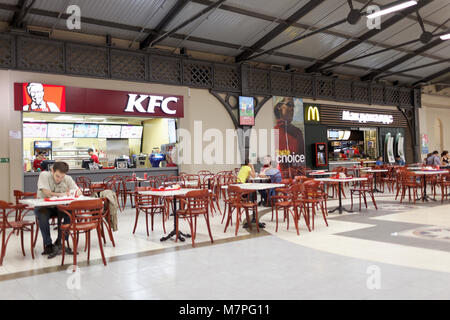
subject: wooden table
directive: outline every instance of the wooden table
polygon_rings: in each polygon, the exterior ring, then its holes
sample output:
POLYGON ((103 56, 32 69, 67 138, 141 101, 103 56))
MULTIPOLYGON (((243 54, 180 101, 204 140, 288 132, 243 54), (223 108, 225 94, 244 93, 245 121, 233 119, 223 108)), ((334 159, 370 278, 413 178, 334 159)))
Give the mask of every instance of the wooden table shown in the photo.
POLYGON ((431 200, 436 201, 436 200, 429 197, 426 192, 427 188, 426 181, 426 177, 429 175, 435 175, 446 174, 450 172, 446 170, 424 170, 422 171, 415 171, 414 173, 417 175, 423 175, 423 184, 424 192, 422 196, 423 197, 415 200, 418 200, 427 201, 431 200))
MULTIPOLYGON (((176 217, 176 196, 183 196, 187 193, 191 191, 197 191, 198 189, 182 188, 178 190, 162 191, 139 191, 139 194, 144 195, 148 195, 161 197, 165 198, 169 197, 173 197, 173 207, 174 225, 174 229, 166 236, 161 238, 160 241, 165 241, 176 235, 177 220, 176 217)), ((186 240, 183 237, 189 238, 192 235, 181 233, 183 232, 179 231, 178 240, 183 242, 186 240)))
POLYGON ((376 188, 376 177, 377 177, 376 173, 388 172, 390 170, 384 169, 362 169, 362 171, 364 171, 368 173, 375 173, 374 178, 374 187, 373 191, 374 193, 378 192, 381 193, 381 191, 376 188))
POLYGON ((338 190, 339 206, 334 209, 327 212, 331 213, 337 210, 339 211, 339 214, 342 214, 342 211, 350 212, 354 212, 352 211, 347 209, 342 206, 342 197, 341 193, 342 187, 342 183, 349 182, 361 181, 365 181, 368 179, 366 178, 357 178, 345 179, 321 178, 317 178, 313 180, 325 182, 338 182, 338 190))

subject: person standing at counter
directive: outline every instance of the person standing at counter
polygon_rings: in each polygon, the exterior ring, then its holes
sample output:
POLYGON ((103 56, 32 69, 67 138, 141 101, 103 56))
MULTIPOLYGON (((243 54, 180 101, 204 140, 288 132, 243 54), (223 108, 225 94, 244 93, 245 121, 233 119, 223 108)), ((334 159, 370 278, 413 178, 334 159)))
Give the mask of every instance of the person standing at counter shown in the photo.
MULTIPOLYGON (((52 171, 42 171, 39 176, 37 187, 38 191, 37 196, 40 199, 55 197, 60 197, 69 196, 72 194, 81 195, 81 192, 71 176, 67 175, 69 168, 68 164, 64 162, 55 162, 51 170, 52 171)), ((61 252, 61 231, 58 225, 58 237, 53 245, 50 233, 50 225, 49 220, 54 217, 62 218, 64 224, 70 223, 70 218, 66 215, 62 213, 55 207, 36 207, 34 211, 39 223, 39 226, 43 240, 44 248, 43 255, 49 254, 49 259, 54 257, 61 252)), ((67 253, 72 254, 72 250, 70 248, 66 248, 67 253)))
POLYGON ((95 163, 99 164, 99 160, 98 156, 94 154, 94 150, 91 148, 89 148, 88 151, 88 153, 90 157, 93 162, 94 163, 95 163))
POLYGON ((38 171, 38 169, 42 170, 41 165, 42 161, 45 160, 45 153, 41 151, 42 152, 38 152, 34 161, 33 162, 33 168, 31 168, 35 171, 38 171))

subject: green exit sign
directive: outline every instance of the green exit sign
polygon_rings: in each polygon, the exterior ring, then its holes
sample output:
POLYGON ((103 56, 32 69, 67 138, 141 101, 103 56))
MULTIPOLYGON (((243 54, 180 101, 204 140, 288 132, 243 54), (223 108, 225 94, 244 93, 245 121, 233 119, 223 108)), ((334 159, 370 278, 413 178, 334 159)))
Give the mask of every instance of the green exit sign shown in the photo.
POLYGON ((10 162, 10 158, 0 158, 0 163, 9 163, 10 162))

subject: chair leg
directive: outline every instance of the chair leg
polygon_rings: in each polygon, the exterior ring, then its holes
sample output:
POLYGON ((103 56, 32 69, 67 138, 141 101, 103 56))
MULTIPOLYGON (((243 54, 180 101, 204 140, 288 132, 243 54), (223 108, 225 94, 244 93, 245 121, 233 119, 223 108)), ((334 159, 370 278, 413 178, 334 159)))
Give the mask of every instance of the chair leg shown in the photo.
POLYGON ((236 217, 236 224, 235 235, 236 237, 238 232, 239 226, 241 212, 241 209, 240 207, 236 209, 237 214, 236 217))
POLYGON ((139 211, 137 207, 136 209, 136 215, 134 229, 133 228, 133 233, 134 235, 137 226, 139 214, 139 211))
POLYGON ((31 232, 30 236, 31 242, 30 240, 31 244, 30 244, 31 246, 31 251, 32 259, 35 259, 34 250, 34 226, 33 223, 30 227, 30 232, 31 232))
POLYGON ((26 256, 24 248, 24 240, 23 229, 20 229, 21 246, 22 250, 23 256, 26 256))
POLYGON ((212 244, 214 242, 213 239, 210 226, 209 218, 208 214, 203 215, 205 216, 206 223, 207 225, 208 231, 211 241, 212 244))
MULTIPOLYGON (((102 257, 103 262, 105 266, 107 265, 106 260, 104 253, 103 246, 101 241, 100 228, 97 227, 97 232, 99 243, 99 245, 102 257)), ((76 254, 76 250, 75 249, 74 254, 76 254)))
POLYGON ((149 215, 148 211, 145 212, 146 222, 146 228, 147 236, 149 236, 148 221, 148 213, 149 215))
POLYGON ((91 230, 87 231, 86 235, 87 251, 88 251, 87 260, 88 262, 90 259, 90 231, 91 230))
POLYGON ((256 221, 256 227, 258 233, 259 231, 259 223, 258 210, 256 205, 254 208, 255 219, 256 221))

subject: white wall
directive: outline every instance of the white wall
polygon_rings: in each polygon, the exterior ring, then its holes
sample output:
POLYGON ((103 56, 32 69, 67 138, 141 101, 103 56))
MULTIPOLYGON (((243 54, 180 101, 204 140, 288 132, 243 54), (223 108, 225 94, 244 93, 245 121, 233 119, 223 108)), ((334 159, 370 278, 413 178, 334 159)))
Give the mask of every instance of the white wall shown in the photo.
POLYGON ((427 134, 429 139, 429 152, 436 150, 442 152, 439 142, 440 138, 436 129, 436 121, 440 120, 442 127, 442 142, 443 150, 450 150, 450 98, 441 96, 422 94, 422 108, 419 109, 420 134, 427 134))

